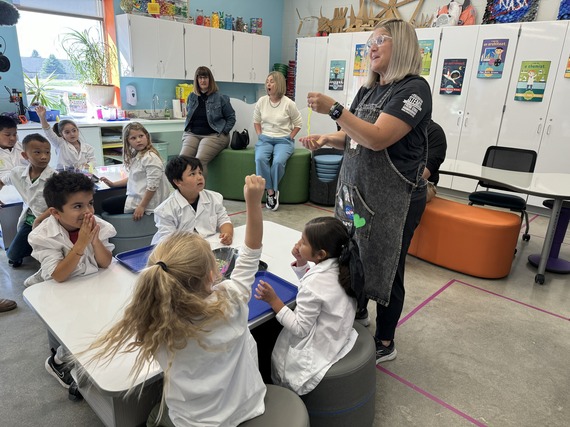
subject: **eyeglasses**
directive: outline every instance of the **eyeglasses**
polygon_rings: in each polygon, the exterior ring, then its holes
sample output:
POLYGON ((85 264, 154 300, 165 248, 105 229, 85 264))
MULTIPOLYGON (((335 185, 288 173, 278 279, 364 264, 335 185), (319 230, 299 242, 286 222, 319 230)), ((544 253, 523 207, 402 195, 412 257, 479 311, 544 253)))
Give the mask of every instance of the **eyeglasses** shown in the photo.
POLYGON ((209 79, 209 76, 205 75, 200 75, 199 77, 198 75, 198 80, 202 79, 207 80, 205 79, 209 79))
POLYGON ((371 37, 366 43, 367 49, 370 49, 374 46, 380 46, 384 43, 386 39, 392 39, 392 37, 390 36, 385 35, 381 35, 375 38, 371 37))

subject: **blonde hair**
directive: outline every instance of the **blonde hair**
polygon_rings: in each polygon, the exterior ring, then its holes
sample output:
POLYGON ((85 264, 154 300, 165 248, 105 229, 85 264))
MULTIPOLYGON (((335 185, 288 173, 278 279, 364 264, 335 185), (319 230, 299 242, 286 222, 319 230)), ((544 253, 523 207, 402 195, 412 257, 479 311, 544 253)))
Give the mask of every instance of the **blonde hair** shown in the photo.
MULTIPOLYGON (((400 81, 409 75, 419 75, 421 68, 421 57, 419 45, 415 30, 411 24, 399 19, 388 19, 390 20, 381 21, 375 26, 375 30, 380 28, 385 29, 392 38, 392 52, 386 73, 381 77, 386 84, 400 81)), ((380 79, 380 75, 374 71, 370 69, 367 80, 364 86, 371 89, 380 79)))
POLYGON ((225 319, 230 303, 228 295, 225 291, 216 291, 216 298, 206 300, 211 293, 212 279, 220 279, 216 260, 208 242, 196 233, 177 232, 162 240, 150 254, 146 267, 140 274, 137 280, 132 300, 126 308, 122 319, 96 340, 86 351, 97 350, 88 363, 98 360, 111 360, 120 352, 138 352, 131 374, 132 378, 137 378, 146 363, 151 361, 160 348, 165 349, 168 355, 168 365, 164 373, 164 388, 168 386, 169 372, 176 351, 185 348, 189 340, 196 340, 198 344, 204 347, 202 339, 209 331, 209 326, 221 319, 225 319))
POLYGON ((130 146, 128 139, 131 131, 142 131, 146 136, 148 141, 148 145, 143 150, 139 152, 141 156, 145 154, 150 151, 154 153, 160 157, 158 152, 152 143, 152 139, 150 134, 143 125, 138 122, 132 122, 124 126, 122 134, 123 144, 123 160, 125 169, 129 170, 130 167, 134 158, 137 154, 137 151, 130 146))
POLYGON ((280 98, 281 98, 285 95, 286 91, 286 85, 285 78, 282 73, 275 71, 273 71, 268 74, 266 81, 269 77, 273 77, 276 87, 276 95, 280 98))

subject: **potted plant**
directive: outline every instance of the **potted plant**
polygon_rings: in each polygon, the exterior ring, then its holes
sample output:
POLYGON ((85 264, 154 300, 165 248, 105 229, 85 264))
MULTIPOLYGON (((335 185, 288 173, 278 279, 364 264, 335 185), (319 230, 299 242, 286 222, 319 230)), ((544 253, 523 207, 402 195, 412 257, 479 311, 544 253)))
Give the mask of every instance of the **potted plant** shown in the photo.
POLYGON ((83 31, 71 30, 62 37, 62 47, 67 54, 72 65, 77 75, 79 83, 85 87, 88 99, 92 104, 106 106, 113 104, 115 88, 111 81, 111 77, 118 67, 117 54, 115 46, 105 41, 100 35, 94 36, 91 32, 92 28, 83 31))
POLYGON ((35 112, 35 106, 39 105, 43 105, 49 110, 46 116, 49 122, 55 120, 60 113, 59 107, 60 107, 62 103, 61 97, 50 92, 54 90, 54 87, 50 85, 54 79, 55 81, 54 71, 42 81, 37 73, 35 77, 30 77, 24 73, 26 92, 30 100, 29 103, 28 113, 31 120, 34 121, 39 122, 39 118, 35 112))

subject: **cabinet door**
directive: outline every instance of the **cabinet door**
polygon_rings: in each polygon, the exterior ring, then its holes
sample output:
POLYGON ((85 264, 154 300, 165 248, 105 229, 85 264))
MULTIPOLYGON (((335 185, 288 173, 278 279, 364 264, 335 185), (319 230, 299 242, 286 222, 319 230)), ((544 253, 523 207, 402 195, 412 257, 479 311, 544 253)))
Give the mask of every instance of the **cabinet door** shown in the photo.
POLYGON ((84 141, 93 147, 95 156, 96 166, 103 166, 104 164, 102 145, 101 132, 99 126, 93 126, 89 127, 80 127, 81 140, 84 141))
MULTIPOLYGON (((447 150, 446 157, 452 159, 456 158, 469 87, 468 82, 470 81, 479 26, 463 26, 459 27, 444 27, 442 31, 442 37, 435 75, 433 94, 433 120, 440 124, 446 133, 447 143, 447 150), (449 73, 451 78, 455 78, 455 69, 448 69, 450 59, 467 60, 463 72, 463 85, 459 94, 440 94, 440 87, 443 81, 446 86, 449 82, 442 77, 449 73)), ((441 176, 439 186, 450 188, 452 181, 451 176, 441 176)))
POLYGON ((232 32, 230 31, 219 29, 211 29, 210 36, 210 68, 214 76, 216 81, 223 82, 232 82, 232 66, 233 62, 232 41, 232 32))
POLYGON ((326 57, 321 53, 326 51, 328 42, 328 37, 306 37, 297 39, 296 60, 295 94, 295 101, 299 109, 307 107, 307 93, 312 91, 323 92, 324 88, 325 74, 325 67, 326 57))
POLYGON ((159 62, 159 77, 170 79, 185 79, 184 66, 184 37, 183 32, 184 28, 183 24, 174 21, 162 20, 158 20, 159 48, 158 52, 159 62))
POLYGON ((334 33, 329 35, 329 41, 326 58, 326 76, 324 93, 343 105, 348 107, 347 102, 349 83, 349 77, 348 73, 352 47, 352 33, 334 33), (341 79, 341 74, 335 72, 335 67, 344 65, 344 74, 341 79))
POLYGON ((268 36, 263 36, 254 34, 250 34, 252 41, 252 78, 250 82, 264 84, 270 68, 269 63, 270 39, 268 36))
MULTIPOLYGON (((480 27, 476 47, 475 55, 471 64, 471 78, 464 83, 469 88, 456 159, 481 164, 485 153, 488 146, 497 144, 503 109, 505 103, 517 45, 520 24, 505 24, 501 25, 484 25, 480 27), (500 78, 478 78, 479 64, 485 62, 488 69, 488 61, 494 60, 495 53, 493 45, 503 45, 505 39, 508 43, 501 57, 504 67, 500 78)), ((476 190, 476 180, 457 177, 453 177, 452 189, 462 191, 471 192, 476 190)), ((491 70, 496 67, 492 65, 491 70)))
POLYGON ((429 83, 433 93, 436 86, 439 87, 439 82, 435 84, 436 73, 435 71, 438 58, 441 39, 441 35, 442 27, 435 27, 433 28, 416 28, 416 34, 420 44, 420 48, 424 49, 422 64, 422 71, 428 74, 421 74, 429 83), (432 44, 431 53, 429 50, 432 44))
POLYGON ((137 15, 119 15, 116 17, 117 27, 118 43, 121 66, 121 73, 123 76, 156 78, 160 76, 158 51, 159 53, 159 39, 158 26, 159 20, 137 15))
POLYGON ((210 66, 210 37, 211 29, 203 26, 188 24, 184 24, 184 50, 185 72, 185 78, 193 81, 196 69, 200 66, 210 66))
MULTIPOLYGON (((557 69, 551 69, 550 73, 549 82, 552 81, 554 89, 551 97, 545 122, 545 127, 540 144, 535 171, 546 173, 568 173, 569 169, 570 149, 570 121, 568 118, 568 102, 570 94, 570 77, 565 77, 570 59, 570 26, 567 31, 560 62, 557 69)), ((529 196, 528 203, 537 206, 541 206, 544 199, 533 196, 529 196)))
MULTIPOLYGON (((510 85, 505 106, 505 110, 499 136, 499 145, 531 149, 538 152, 540 143, 545 125, 549 102, 552 98, 556 75, 568 24, 566 21, 556 21, 552 22, 521 23, 521 33, 515 57, 510 85), (542 102, 527 102, 515 100, 518 79, 523 61, 550 61, 550 67, 543 95, 542 102)), ((534 81, 540 83, 540 73, 534 81)))
POLYGON ((251 83, 252 77, 252 64, 253 56, 252 39, 249 34, 240 32, 233 31, 233 82, 251 83))

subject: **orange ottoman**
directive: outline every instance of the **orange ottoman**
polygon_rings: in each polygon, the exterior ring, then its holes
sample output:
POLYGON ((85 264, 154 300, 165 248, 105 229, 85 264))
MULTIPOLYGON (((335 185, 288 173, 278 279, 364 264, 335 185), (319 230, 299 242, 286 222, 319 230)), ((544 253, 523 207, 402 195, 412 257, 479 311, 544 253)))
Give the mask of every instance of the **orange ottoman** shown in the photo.
POLYGON ((446 268, 477 277, 488 278, 499 278, 507 276, 510 271, 520 230, 521 221, 519 216, 509 212, 499 211, 472 206, 436 197, 428 203, 412 239, 408 253, 421 259, 446 268))

